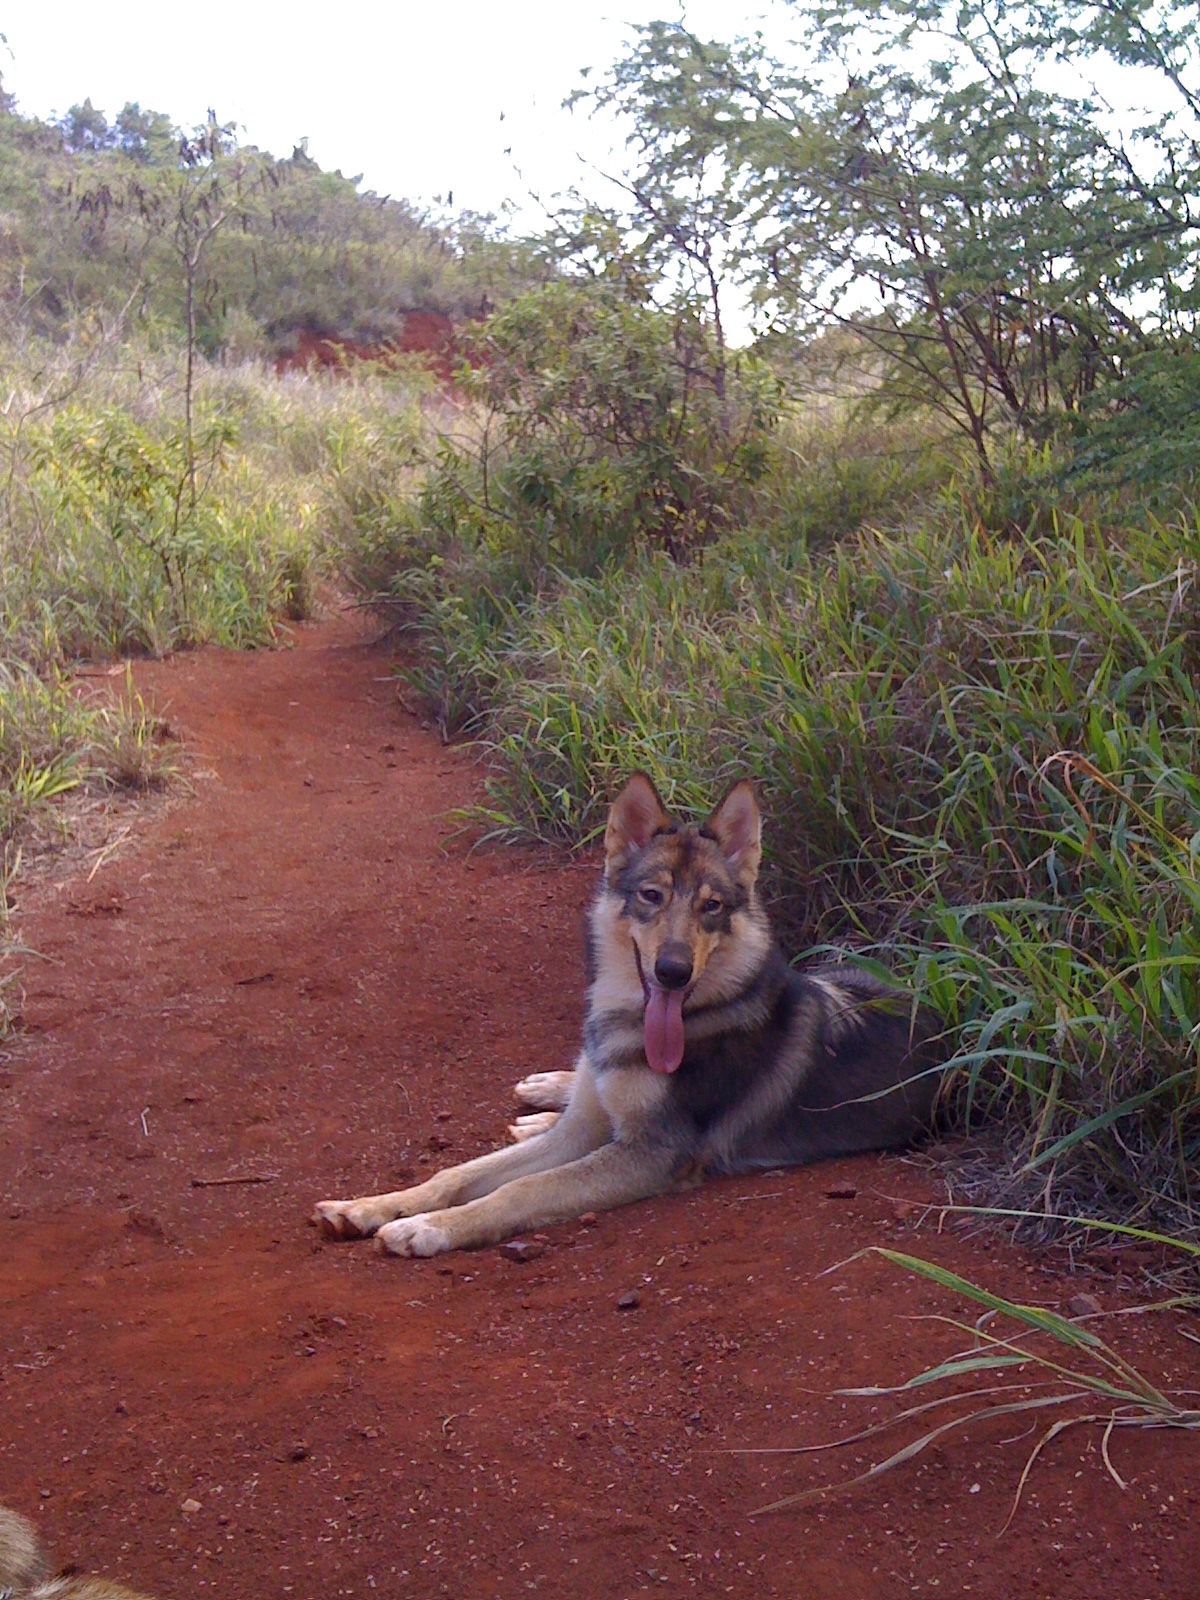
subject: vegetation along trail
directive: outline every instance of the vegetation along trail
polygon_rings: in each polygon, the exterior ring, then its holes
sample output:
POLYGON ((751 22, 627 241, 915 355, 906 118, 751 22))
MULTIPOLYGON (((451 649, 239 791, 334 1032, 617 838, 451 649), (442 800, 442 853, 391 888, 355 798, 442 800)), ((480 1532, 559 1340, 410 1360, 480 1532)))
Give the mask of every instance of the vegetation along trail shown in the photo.
MULTIPOLYGON (((295 648, 251 655, 208 649, 135 668, 135 679, 184 736, 192 795, 149 821, 94 873, 26 889, 21 932, 44 959, 27 964, 26 1029, 0 1059, 0 1500, 33 1517, 60 1552, 163 1597, 214 1592, 230 1600, 349 1595, 901 1594, 1194 1596, 1200 1561, 1200 1453, 1187 1435, 1118 1431, 1108 1446, 1123 1492, 1102 1467, 1098 1429, 1066 1431, 1039 1458, 1011 1529, 998 1538, 1034 1434, 1012 1417, 954 1437, 875 1484, 765 1517, 750 1514, 780 1496, 853 1475, 897 1445, 895 1434, 827 1455, 746 1455, 739 1449, 818 1444, 890 1415, 894 1404, 832 1397, 835 1388, 902 1381, 962 1341, 920 1313, 979 1314, 874 1256, 821 1275, 870 1243, 914 1250, 1004 1294, 1061 1310, 1086 1291, 1110 1312, 1138 1303, 1131 1281, 920 1220, 941 1189, 912 1161, 872 1158, 718 1184, 552 1230, 523 1261, 499 1251, 413 1263, 320 1242, 305 1221, 316 1197, 368 1191, 475 1154, 503 1139, 514 1081, 530 1069, 569 1064, 583 989, 579 923, 596 863, 513 851, 474 851, 448 812, 479 795, 472 763, 399 709, 384 656, 350 620, 301 627, 295 648)), ((1097 1325, 1157 1384, 1200 1388, 1200 1353, 1169 1318, 1121 1317, 1097 1325)))

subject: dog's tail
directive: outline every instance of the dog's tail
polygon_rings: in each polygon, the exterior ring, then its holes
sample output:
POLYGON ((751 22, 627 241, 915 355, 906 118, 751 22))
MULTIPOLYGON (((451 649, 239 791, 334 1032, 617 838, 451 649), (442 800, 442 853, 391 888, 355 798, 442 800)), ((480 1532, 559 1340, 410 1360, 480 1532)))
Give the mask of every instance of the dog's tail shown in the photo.
POLYGON ((29 1521, 0 1505, 0 1596, 13 1600, 146 1600, 124 1586, 96 1577, 55 1575, 52 1565, 42 1549, 35 1530, 29 1521))

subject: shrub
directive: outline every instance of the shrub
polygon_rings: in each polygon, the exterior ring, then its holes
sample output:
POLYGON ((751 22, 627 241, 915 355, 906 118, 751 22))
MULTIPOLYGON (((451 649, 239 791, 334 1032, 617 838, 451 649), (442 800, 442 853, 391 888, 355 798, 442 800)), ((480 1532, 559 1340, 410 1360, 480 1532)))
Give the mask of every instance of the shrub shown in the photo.
POLYGON ((653 547, 683 557, 738 522, 767 466, 780 393, 768 369, 747 355, 725 384, 716 382, 703 327, 688 312, 670 314, 630 302, 604 286, 557 283, 518 298, 489 319, 469 342, 460 378, 463 393, 477 408, 466 435, 447 436, 422 493, 421 512, 424 526, 447 541, 506 552, 518 561, 531 585, 551 567, 591 573, 635 550, 653 547))

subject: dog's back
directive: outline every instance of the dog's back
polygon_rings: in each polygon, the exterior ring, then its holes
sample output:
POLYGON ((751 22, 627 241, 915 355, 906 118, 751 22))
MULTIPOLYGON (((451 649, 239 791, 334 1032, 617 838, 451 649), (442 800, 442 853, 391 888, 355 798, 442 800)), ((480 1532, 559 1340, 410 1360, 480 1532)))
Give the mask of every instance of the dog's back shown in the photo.
POLYGON ((768 1018, 760 1028, 715 1035, 688 1054, 673 1086, 702 1139, 705 1166, 727 1172, 805 1163, 872 1150, 903 1148, 929 1130, 939 1082, 939 1057, 929 1019, 914 1009, 910 997, 849 965, 798 972, 786 968, 774 949, 766 967, 775 970, 776 995, 768 1018), (717 1100, 727 1101, 717 1116, 710 1114, 717 1100))

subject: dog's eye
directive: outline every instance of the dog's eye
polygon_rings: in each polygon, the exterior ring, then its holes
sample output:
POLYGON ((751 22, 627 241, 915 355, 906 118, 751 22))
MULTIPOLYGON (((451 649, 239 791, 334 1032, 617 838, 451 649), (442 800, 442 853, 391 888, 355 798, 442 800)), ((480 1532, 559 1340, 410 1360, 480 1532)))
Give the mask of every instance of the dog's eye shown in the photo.
POLYGON ((664 898, 663 893, 660 889, 652 887, 644 887, 638 890, 639 896, 643 902, 651 906, 658 906, 662 904, 664 898))
POLYGON ((701 907, 701 914, 710 916, 714 916, 719 914, 723 908, 720 900, 716 898, 708 898, 701 907))

